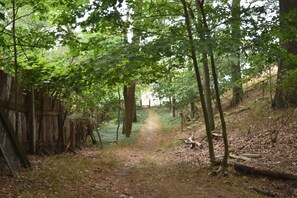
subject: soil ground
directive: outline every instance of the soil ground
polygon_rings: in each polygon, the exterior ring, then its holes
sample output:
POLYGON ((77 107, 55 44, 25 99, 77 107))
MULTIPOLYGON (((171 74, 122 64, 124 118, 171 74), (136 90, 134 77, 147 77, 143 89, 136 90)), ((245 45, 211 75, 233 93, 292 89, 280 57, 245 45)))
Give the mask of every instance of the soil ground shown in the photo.
POLYGON ((172 146, 167 146, 177 137, 168 132, 164 133, 164 129, 161 125, 159 116, 154 109, 148 109, 148 117, 141 129, 138 140, 136 143, 126 145, 122 144, 116 144, 110 145, 102 150, 95 146, 87 147, 78 152, 78 154, 65 154, 45 157, 35 156, 29 157, 33 165, 32 170, 27 170, 19 174, 17 178, 11 178, 6 175, 0 175, 0 197, 109 197, 159 198, 163 197, 178 198, 200 198, 215 197, 219 198, 260 197, 267 197, 262 193, 256 192, 255 189, 261 190, 267 192, 274 192, 276 197, 297 197, 296 183, 259 177, 239 175, 231 170, 227 177, 221 176, 209 176, 210 169, 208 164, 196 155, 208 153, 206 146, 200 150, 190 149, 184 145, 172 146))

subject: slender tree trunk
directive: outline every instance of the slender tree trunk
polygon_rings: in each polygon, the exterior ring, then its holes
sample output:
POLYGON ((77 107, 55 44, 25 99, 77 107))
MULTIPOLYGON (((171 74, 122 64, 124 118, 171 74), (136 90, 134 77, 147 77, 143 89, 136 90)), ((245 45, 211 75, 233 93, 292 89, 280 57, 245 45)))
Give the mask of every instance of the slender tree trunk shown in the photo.
POLYGON ((118 142, 119 136, 119 134, 120 122, 121 124, 120 119, 121 105, 121 98, 120 89, 119 86, 117 91, 118 93, 118 108, 117 121, 117 125, 116 138, 116 142, 118 142))
POLYGON ((230 56, 233 57, 231 61, 231 71, 232 91, 232 98, 230 104, 231 107, 234 107, 242 101, 243 95, 242 80, 241 76, 240 57, 240 49, 241 35, 240 28, 241 24, 241 20, 240 13, 241 15, 240 2, 242 0, 233 0, 231 9, 232 11, 232 21, 231 25, 232 27, 232 31, 231 33, 233 41, 232 43, 234 50, 233 54, 230 56))
POLYGON ((172 98, 172 104, 171 102, 172 110, 172 117, 176 117, 176 99, 174 95, 172 98))
MULTIPOLYGON (((203 73, 204 83, 205 97, 207 112, 208 112, 209 124, 210 129, 212 132, 215 128, 215 124, 213 112, 212 103, 211 93, 210 86, 210 74, 209 70, 207 53, 206 42, 205 33, 201 30, 203 29, 201 17, 198 17, 198 21, 195 23, 195 27, 199 37, 200 37, 202 45, 202 55, 203 73)), ((188 4, 189 9, 192 20, 196 20, 195 19, 194 13, 190 6, 190 4, 188 4)))
POLYGON ((191 26, 188 13, 187 6, 185 0, 180 0, 183 6, 185 21, 186 26, 190 44, 191 57, 193 61, 197 83, 199 93, 201 102, 201 107, 202 107, 205 124, 205 125, 207 136, 209 147, 209 154, 210 158, 211 166, 215 166, 215 156, 212 138, 212 136, 209 125, 208 113, 207 110, 204 96, 203 92, 203 88, 201 80, 200 72, 199 71, 196 53, 191 26))
MULTIPOLYGON (((228 166, 229 151, 227 134, 225 118, 224 117, 220 96, 218 84, 218 79, 216 69, 212 47, 209 48, 209 52, 211 63, 211 67, 214 84, 216 101, 220 116, 221 124, 222 128, 222 132, 224 144, 224 156, 222 165, 224 170, 226 170, 228 166)), ((206 37, 209 41, 211 38, 208 26, 206 19, 204 8, 204 5, 198 0, 196 0, 196 3, 199 7, 201 12, 203 23, 206 33, 206 37)))
POLYGON ((294 12, 296 12, 297 6, 297 0, 279 0, 280 14, 280 32, 283 38, 280 38, 281 42, 283 43, 282 46, 286 53, 283 57, 280 57, 281 61, 280 59, 278 66, 277 82, 277 86, 275 95, 274 100, 271 107, 280 108, 284 108, 289 105, 297 106, 297 88, 296 84, 292 83, 287 86, 283 86, 282 83, 287 75, 288 71, 292 71, 297 69, 297 65, 296 61, 292 61, 292 56, 296 57, 297 53, 297 42, 292 33, 293 39, 289 33, 288 29, 296 29, 297 25, 296 13, 295 17, 287 18, 287 14, 294 12))
POLYGON ((16 14, 17 10, 16 5, 16 0, 12 0, 12 4, 13 10, 12 8, 13 13, 12 30, 13 43, 14 59, 14 64, 15 82, 15 130, 16 134, 19 134, 19 99, 18 94, 19 94, 18 75, 18 53, 17 49, 16 30, 16 14))
POLYGON ((123 92, 124 104, 123 115, 124 113, 123 117, 123 121, 122 134, 126 134, 126 116, 127 112, 126 114, 127 110, 126 107, 127 103, 126 105, 127 101, 126 103, 127 97, 127 87, 126 84, 123 88, 123 92))
POLYGON ((211 131, 213 131, 215 129, 215 125, 213 112, 212 103, 210 87, 210 81, 208 64, 207 55, 208 54, 204 53, 202 54, 203 70, 204 77, 205 91, 205 98, 206 104, 209 120, 209 126, 211 131))
POLYGON ((103 149, 103 143, 101 137, 100 132, 98 128, 98 125, 96 128, 97 135, 99 139, 100 144, 100 148, 103 149))
POLYGON ((236 58, 237 58, 238 61, 235 63, 236 62, 231 62, 231 75, 232 87, 232 98, 230 104, 231 107, 235 107, 236 106, 242 101, 243 97, 243 90, 241 80, 241 75, 240 60, 240 54, 238 53, 236 58))

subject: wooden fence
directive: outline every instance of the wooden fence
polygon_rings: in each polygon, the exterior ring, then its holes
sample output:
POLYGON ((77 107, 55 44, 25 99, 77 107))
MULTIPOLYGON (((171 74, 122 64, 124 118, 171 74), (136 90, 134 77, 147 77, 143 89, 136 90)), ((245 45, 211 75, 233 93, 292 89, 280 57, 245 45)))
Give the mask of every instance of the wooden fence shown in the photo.
POLYGON ((45 94, 32 89, 33 90, 24 90, 20 85, 18 93, 15 88, 16 83, 13 78, 1 71, 0 72, 0 104, 5 110, 7 115, 15 130, 20 141, 26 150, 32 153, 45 152, 62 152, 69 149, 73 149, 81 143, 85 141, 87 135, 92 133, 94 126, 89 120, 75 119, 69 119, 67 115, 67 110, 64 103, 55 98, 52 98, 45 94), (18 113, 18 122, 16 123, 16 113, 18 113), (18 103, 16 106, 16 93, 18 99, 18 103))

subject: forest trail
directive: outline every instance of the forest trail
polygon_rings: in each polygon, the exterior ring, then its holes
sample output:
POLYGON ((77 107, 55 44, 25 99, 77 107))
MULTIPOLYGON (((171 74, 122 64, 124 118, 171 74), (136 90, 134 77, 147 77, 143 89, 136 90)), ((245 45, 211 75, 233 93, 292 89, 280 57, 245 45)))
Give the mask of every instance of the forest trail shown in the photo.
POLYGON ((16 178, 0 177, 0 197, 57 197, 66 198, 71 197, 134 198, 211 198, 264 197, 249 188, 254 186, 258 187, 264 185, 272 185, 269 180, 250 177, 241 177, 231 174, 227 177, 218 176, 213 178, 208 175, 210 171, 207 164, 202 164, 192 157, 203 150, 193 150, 183 145, 177 146, 163 146, 175 139, 175 131, 171 131, 164 133, 164 129, 160 122, 160 118, 157 112, 153 109, 147 109, 148 113, 148 117, 141 128, 137 142, 128 144, 116 144, 110 145, 102 150, 95 146, 85 148, 75 155, 67 153, 59 155, 49 156, 44 157, 40 156, 31 156, 31 161, 33 166, 32 170, 24 171, 16 178))
POLYGON ((208 176, 209 170, 204 167, 195 167, 194 169, 192 164, 182 160, 178 160, 180 152, 170 148, 164 147, 163 144, 173 139, 174 135, 169 133, 163 133, 159 115, 154 109, 148 108, 148 116, 140 130, 140 134, 136 143, 123 148, 117 147, 113 150, 106 153, 109 157, 109 160, 116 160, 115 165, 108 173, 102 174, 106 180, 96 181, 97 185, 103 187, 108 180, 108 188, 98 197, 110 197, 157 198, 161 197, 180 198, 187 197, 185 198, 230 197, 255 197, 254 193, 243 189, 242 181, 234 183, 235 176, 229 181, 222 177, 216 178, 212 178, 208 176))
POLYGON ((149 151, 150 151, 156 148, 160 143, 159 134, 161 129, 160 118, 159 116, 154 109, 148 109, 148 117, 140 130, 140 136, 137 145, 144 150, 149 151))
POLYGON ((150 161, 150 163, 158 163, 159 159, 162 155, 162 151, 160 148, 161 140, 162 138, 160 134, 161 130, 160 118, 154 109, 147 109, 148 117, 145 121, 140 130, 140 133, 137 142, 133 145, 121 150, 121 152, 117 152, 119 158, 123 158, 123 161, 125 161, 125 166, 142 166, 146 162, 150 161))

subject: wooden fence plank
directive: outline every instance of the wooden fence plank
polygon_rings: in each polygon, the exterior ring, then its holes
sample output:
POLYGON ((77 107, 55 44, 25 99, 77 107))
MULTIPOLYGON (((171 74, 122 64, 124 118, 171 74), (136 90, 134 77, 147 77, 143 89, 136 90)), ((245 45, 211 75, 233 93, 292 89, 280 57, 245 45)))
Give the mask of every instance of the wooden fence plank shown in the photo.
POLYGON ((31 167, 31 165, 27 157, 24 152, 24 150, 21 145, 19 139, 18 141, 17 135, 16 135, 12 125, 8 118, 8 117, 3 108, 0 105, 0 120, 2 124, 2 126, 8 135, 8 139, 12 141, 12 145, 13 144, 16 151, 16 152, 20 158, 25 168, 27 168, 31 167))

